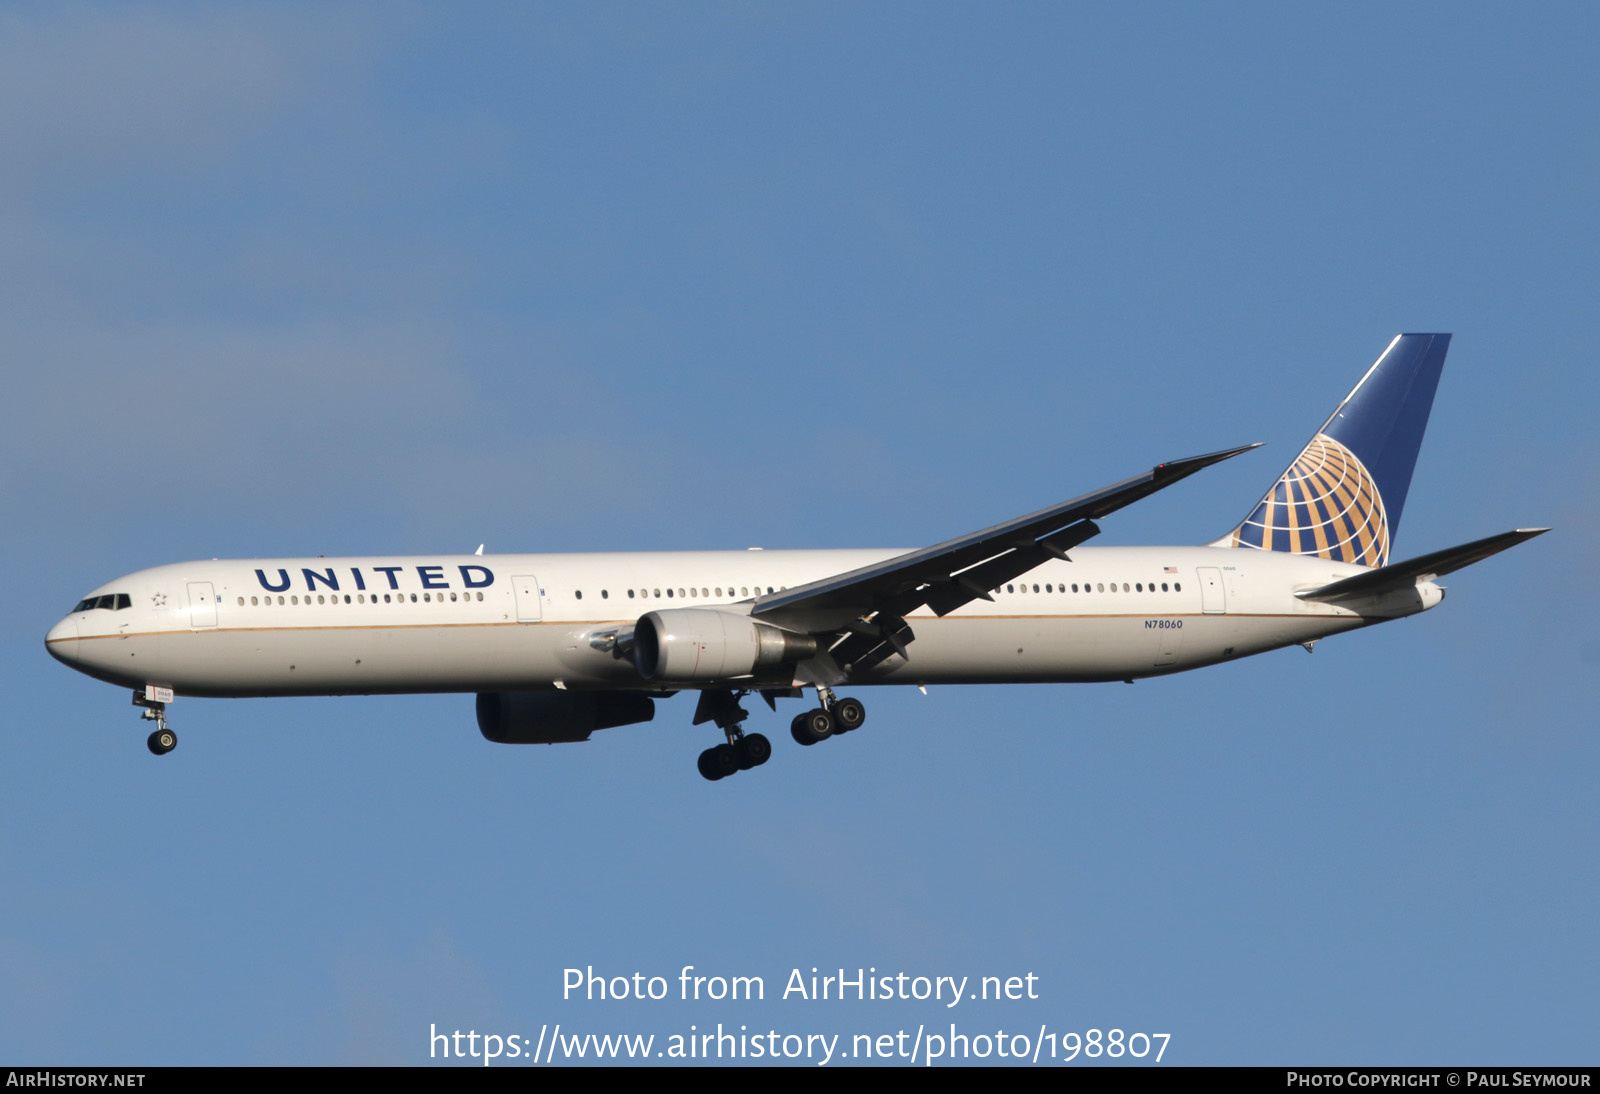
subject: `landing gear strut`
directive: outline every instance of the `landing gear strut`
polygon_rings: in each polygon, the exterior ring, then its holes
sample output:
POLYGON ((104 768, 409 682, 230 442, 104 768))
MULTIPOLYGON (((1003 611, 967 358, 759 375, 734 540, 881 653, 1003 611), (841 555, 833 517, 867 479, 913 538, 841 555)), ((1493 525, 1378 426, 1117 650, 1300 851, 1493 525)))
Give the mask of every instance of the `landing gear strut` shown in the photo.
POLYGON ((156 722, 156 728, 147 739, 147 747, 152 754, 160 756, 170 752, 177 746, 177 735, 167 726, 166 715, 166 703, 150 697, 148 689, 140 689, 133 692, 133 704, 142 708, 141 716, 143 720, 156 722))
POLYGON ((738 699, 746 692, 703 691, 693 724, 713 721, 724 733, 727 742, 710 748, 700 754, 697 764, 700 774, 708 780, 715 781, 766 763, 772 752, 770 741, 760 733, 744 734, 742 722, 749 717, 748 712, 738 705, 738 699))

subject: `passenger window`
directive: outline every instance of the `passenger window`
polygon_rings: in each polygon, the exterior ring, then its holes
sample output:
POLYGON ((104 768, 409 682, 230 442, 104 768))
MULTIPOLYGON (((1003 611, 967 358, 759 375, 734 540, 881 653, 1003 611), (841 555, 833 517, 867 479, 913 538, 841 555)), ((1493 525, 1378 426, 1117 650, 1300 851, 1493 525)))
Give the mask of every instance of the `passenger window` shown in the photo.
POLYGON ((575 593, 575 599, 581 600, 583 595, 581 590, 577 590, 575 593))
POLYGON ((1174 583, 1174 591, 1181 592, 1181 583, 1174 583))
POLYGON ((631 588, 627 590, 627 594, 629 599, 635 598, 635 591, 631 588))
POLYGON ((483 594, 481 591, 476 593, 476 598, 479 602, 483 600, 483 594))
POLYGON ((603 599, 609 599, 608 590, 602 589, 601 595, 603 599))
POLYGON ((1032 591, 1035 593, 1039 593, 1039 586, 1035 583, 1032 587, 1032 591))

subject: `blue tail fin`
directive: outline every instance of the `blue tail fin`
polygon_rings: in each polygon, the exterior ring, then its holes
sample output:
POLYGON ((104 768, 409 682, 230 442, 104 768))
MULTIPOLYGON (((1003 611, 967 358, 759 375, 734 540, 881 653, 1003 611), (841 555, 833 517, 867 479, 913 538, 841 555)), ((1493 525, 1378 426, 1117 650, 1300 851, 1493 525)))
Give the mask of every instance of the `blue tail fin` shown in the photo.
POLYGON ((1251 548, 1315 556, 1369 566, 1385 566, 1397 530, 1450 338, 1450 334, 1399 334, 1247 518, 1215 545, 1251 548))

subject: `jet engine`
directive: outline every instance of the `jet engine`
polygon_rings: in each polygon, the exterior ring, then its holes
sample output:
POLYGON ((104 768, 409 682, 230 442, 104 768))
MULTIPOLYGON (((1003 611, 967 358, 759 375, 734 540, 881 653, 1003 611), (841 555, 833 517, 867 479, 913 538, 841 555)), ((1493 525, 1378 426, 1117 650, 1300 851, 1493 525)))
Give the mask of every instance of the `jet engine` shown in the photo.
POLYGON ((491 742, 513 744, 583 742, 596 730, 650 721, 655 713, 653 700, 645 694, 628 692, 537 691, 533 692, 479 693, 476 698, 476 715, 481 734, 491 742))
POLYGON ((631 654, 634 665, 643 677, 654 682, 711 681, 748 674, 756 667, 802 660, 815 656, 819 649, 817 639, 753 621, 747 616, 714 610, 689 608, 652 611, 640 618, 634 630, 631 654))

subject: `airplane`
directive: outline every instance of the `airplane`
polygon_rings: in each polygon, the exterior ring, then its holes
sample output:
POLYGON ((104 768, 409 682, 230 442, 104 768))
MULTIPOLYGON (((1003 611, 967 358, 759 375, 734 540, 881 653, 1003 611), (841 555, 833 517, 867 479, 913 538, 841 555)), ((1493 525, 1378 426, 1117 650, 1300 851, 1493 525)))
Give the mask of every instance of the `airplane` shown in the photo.
POLYGON ((47 650, 70 668, 132 690, 143 718, 157 723, 146 744, 158 756, 177 745, 165 713, 176 696, 239 697, 474 692, 479 732, 492 743, 555 743, 585 741, 597 730, 651 721, 657 699, 696 691, 695 725, 712 722, 725 739, 698 755, 700 775, 714 781, 767 763, 773 748, 764 734, 744 731, 743 698, 757 694, 770 706, 813 689, 818 704, 791 720, 791 737, 807 747, 861 728, 865 704, 836 692, 846 686, 1127 681, 1185 671, 1322 638, 1432 609, 1446 596, 1437 579, 1549 530, 1525 527, 1391 564, 1389 558, 1451 335, 1447 334, 1398 334, 1243 521, 1217 540, 1199 546, 1085 547, 1107 515, 1258 444, 1172 461, 1088 494, 919 550, 791 550, 495 555, 317 558, 185 562, 135 572, 94 589, 47 633, 47 650))

